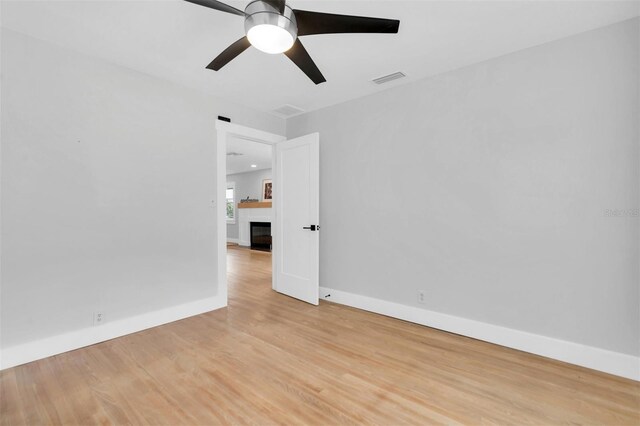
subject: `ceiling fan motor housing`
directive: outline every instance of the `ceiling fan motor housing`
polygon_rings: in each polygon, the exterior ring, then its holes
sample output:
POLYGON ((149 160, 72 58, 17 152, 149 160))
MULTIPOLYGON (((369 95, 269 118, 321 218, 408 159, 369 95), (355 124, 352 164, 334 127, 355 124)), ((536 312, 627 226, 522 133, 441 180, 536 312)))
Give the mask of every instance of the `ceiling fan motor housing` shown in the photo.
POLYGON ((247 5, 245 9, 245 32, 250 39, 250 30, 263 25, 275 26, 287 31, 291 35, 292 41, 296 41, 298 31, 296 19, 293 11, 289 6, 285 4, 281 13, 277 6, 270 2, 259 0, 255 0, 247 5))
POLYGON ((284 54, 317 85, 327 81, 297 36, 324 34, 359 33, 398 33, 400 20, 335 14, 293 9, 286 4, 287 0, 252 0, 243 11, 217 0, 185 0, 185 1, 245 18, 245 29, 246 35, 230 45, 209 64, 206 69, 218 71, 251 46, 268 54, 284 54))

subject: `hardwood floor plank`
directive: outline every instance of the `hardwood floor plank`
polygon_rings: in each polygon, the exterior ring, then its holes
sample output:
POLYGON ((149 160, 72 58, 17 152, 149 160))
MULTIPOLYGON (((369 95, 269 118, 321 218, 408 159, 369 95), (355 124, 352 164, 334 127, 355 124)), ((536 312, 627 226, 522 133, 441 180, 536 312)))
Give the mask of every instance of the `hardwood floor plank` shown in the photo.
POLYGON ((640 383, 445 332, 327 302, 315 307, 271 291, 271 254, 231 246, 228 255, 229 307, 0 372, 0 425, 47 424, 168 424, 172 425, 249 424, 567 424, 640 425, 640 383))

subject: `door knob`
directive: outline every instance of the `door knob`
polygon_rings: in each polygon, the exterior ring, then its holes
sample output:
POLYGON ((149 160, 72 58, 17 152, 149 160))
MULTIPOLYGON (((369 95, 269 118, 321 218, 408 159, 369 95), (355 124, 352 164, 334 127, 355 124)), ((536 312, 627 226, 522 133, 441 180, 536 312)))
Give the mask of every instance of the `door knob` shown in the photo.
POLYGON ((315 225, 311 225, 307 227, 303 227, 303 229, 307 229, 313 231, 317 231, 315 230, 320 228, 320 227, 315 225))

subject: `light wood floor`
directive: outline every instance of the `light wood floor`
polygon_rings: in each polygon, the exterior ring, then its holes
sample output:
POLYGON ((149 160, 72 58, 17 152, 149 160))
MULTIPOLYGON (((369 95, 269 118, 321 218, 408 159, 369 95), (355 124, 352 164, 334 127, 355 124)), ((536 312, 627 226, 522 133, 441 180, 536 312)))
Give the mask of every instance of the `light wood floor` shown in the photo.
POLYGON ((1 424, 219 424, 339 424, 373 423, 386 425, 458 423, 541 424, 579 423, 594 424, 640 424, 640 387, 639 383, 436 330, 324 302, 317 308, 270 291, 270 254, 231 247, 229 256, 230 300, 227 308, 0 372, 1 424))

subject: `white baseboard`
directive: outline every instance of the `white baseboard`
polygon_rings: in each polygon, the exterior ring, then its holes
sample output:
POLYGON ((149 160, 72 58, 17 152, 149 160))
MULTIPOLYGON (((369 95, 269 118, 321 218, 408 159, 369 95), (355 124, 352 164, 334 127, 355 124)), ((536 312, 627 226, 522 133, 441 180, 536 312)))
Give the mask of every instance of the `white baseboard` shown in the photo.
POLYGON ((110 322, 100 325, 42 339, 2 349, 0 370, 23 364, 112 339, 182 319, 218 309, 226 306, 226 301, 219 297, 212 297, 139 315, 110 322))
POLYGON ((627 378, 640 381, 640 357, 615 352, 549 337, 490 324, 427 310, 327 288, 321 287, 320 292, 321 299, 400 319, 508 347, 627 378))
POLYGON ((239 239, 235 238, 227 238, 227 243, 232 243, 239 244, 239 239))

